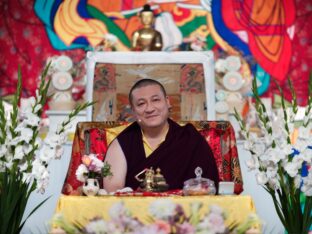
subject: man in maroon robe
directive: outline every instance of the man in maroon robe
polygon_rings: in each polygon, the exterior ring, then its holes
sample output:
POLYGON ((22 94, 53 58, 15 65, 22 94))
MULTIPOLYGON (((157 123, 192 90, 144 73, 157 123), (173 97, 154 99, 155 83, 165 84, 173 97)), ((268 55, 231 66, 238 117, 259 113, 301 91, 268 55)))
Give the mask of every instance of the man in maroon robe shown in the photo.
POLYGON ((131 89, 129 95, 130 104, 137 121, 132 124, 123 131, 119 135, 110 145, 107 152, 105 161, 110 163, 113 176, 104 179, 104 188, 110 192, 126 187, 130 187, 135 190, 139 187, 139 183, 135 178, 136 175, 145 169, 151 167, 160 169, 169 186, 169 189, 182 189, 184 181, 196 177, 194 172, 197 167, 201 167, 203 171, 202 177, 212 179, 218 187, 219 178, 216 164, 211 150, 206 141, 195 128, 192 124, 188 124, 182 127, 169 118, 169 109, 170 105, 168 97, 164 88, 159 82, 151 79, 141 79, 131 89))

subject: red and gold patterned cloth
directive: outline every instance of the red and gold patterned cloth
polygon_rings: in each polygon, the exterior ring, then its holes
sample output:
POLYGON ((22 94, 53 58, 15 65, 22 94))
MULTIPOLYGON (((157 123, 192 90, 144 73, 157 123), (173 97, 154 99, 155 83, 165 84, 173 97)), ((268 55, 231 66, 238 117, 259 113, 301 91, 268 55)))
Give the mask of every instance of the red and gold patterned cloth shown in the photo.
MULTIPOLYGON (((235 184, 234 192, 239 195, 243 190, 243 184, 238 155, 234 130, 230 123, 226 121, 187 121, 194 125, 207 141, 213 151, 218 169, 219 175, 221 181, 233 181, 235 184)), ((76 179, 75 173, 78 167, 81 163, 81 159, 85 152, 85 139, 84 135, 86 130, 89 130, 90 148, 89 153, 97 154, 99 159, 104 160, 107 148, 113 137, 117 136, 129 123, 123 122, 80 122, 77 126, 73 143, 72 154, 67 176, 62 190, 63 194, 70 195, 81 195, 81 187, 82 183, 76 179)), ((187 122, 178 122, 182 125, 187 122)))

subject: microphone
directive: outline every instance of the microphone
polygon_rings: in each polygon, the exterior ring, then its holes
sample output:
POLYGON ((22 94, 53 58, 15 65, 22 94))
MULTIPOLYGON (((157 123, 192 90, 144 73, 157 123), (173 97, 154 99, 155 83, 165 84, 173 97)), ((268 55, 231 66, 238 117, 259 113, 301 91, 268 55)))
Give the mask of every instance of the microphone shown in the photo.
POLYGON ((143 121, 141 119, 137 119, 137 120, 139 123, 143 121))

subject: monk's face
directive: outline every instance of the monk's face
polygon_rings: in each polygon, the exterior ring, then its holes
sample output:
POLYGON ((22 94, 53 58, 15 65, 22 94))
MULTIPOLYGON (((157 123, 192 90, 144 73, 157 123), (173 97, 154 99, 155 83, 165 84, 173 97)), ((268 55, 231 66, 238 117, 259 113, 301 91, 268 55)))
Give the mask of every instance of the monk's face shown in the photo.
POLYGON ((149 128, 160 127, 166 124, 169 114, 169 100, 162 91, 158 85, 149 85, 134 89, 132 93, 132 109, 135 116, 140 126, 149 128))

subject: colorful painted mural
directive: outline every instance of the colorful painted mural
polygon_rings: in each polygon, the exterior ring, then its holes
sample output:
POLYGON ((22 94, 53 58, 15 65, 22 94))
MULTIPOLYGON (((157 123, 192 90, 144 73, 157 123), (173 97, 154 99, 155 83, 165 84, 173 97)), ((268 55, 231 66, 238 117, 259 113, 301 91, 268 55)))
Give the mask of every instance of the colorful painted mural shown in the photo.
MULTIPOLYGON (((77 66, 81 66, 86 51, 95 49, 109 38, 114 38, 113 46, 105 48, 120 51, 129 51, 132 33, 141 27, 138 14, 144 4, 150 3, 156 17, 155 28, 161 32, 165 51, 194 50, 214 50, 216 59, 225 59, 231 56, 238 57, 245 68, 239 70, 245 74, 240 77, 245 85, 255 76, 259 82, 259 93, 264 97, 269 97, 274 102, 278 92, 272 79, 276 80, 285 90, 286 99, 290 99, 291 95, 287 83, 287 76, 293 81, 300 105, 305 105, 307 101, 307 85, 312 66, 312 33, 310 29, 312 20, 312 2, 303 0, 147 0, 117 0, 113 1, 95 0, 38 0, 34 1, 26 0, 6 1, 0 3, 1 14, 0 33, 1 64, 0 69, 1 73, 0 96, 7 96, 15 90, 17 64, 21 65, 25 78, 23 91, 25 96, 34 92, 39 74, 49 57, 64 54, 69 56, 77 66)), ((245 89, 239 91, 243 95, 248 95, 245 89)), ((79 75, 73 80, 82 80, 79 75)))

